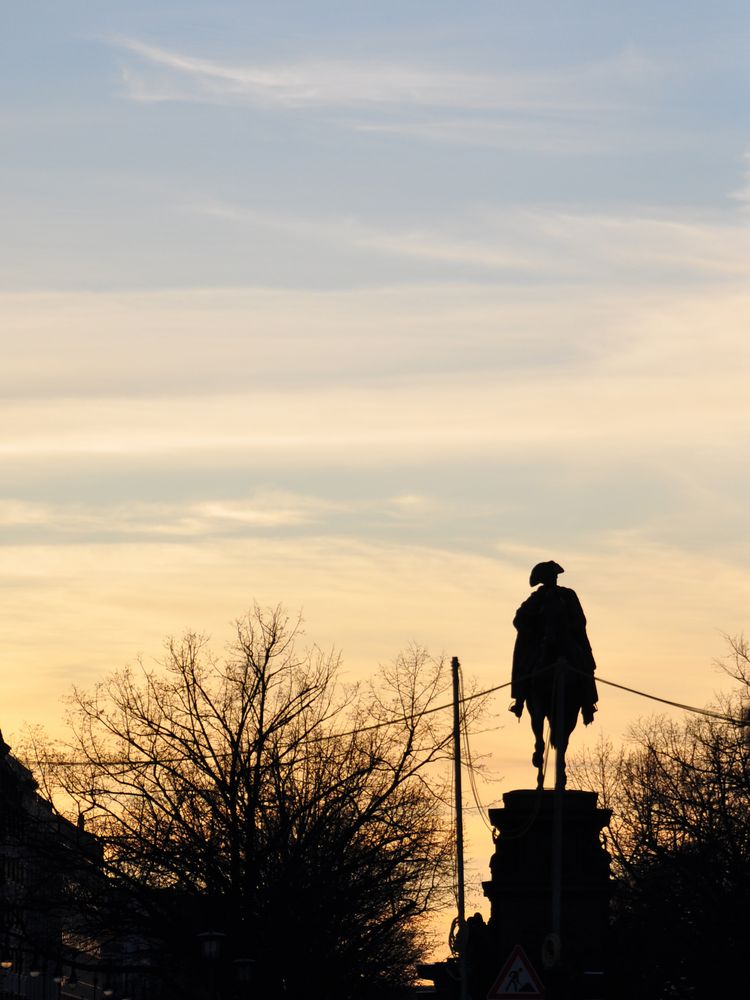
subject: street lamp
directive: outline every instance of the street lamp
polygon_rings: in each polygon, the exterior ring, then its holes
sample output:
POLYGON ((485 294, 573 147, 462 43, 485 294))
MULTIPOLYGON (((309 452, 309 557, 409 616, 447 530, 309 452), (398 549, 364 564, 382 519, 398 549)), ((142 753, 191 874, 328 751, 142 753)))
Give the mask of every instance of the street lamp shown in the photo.
POLYGON ((232 963, 235 969, 235 975, 237 982, 243 985, 249 985, 254 980, 255 967, 256 963, 254 959, 248 958, 236 958, 232 963))
POLYGON ((197 935, 200 943, 202 957, 210 963, 211 995, 214 1000, 218 1000, 219 994, 219 966, 218 961, 226 934, 215 930, 203 931, 197 935))
POLYGON ((202 957, 208 960, 214 961, 220 957, 223 942, 226 936, 223 932, 212 930, 199 933, 197 936, 200 942, 202 957))
POLYGON ((0 968, 7 970, 11 969, 13 965, 12 951, 9 944, 7 936, 4 937, 0 946, 0 968))

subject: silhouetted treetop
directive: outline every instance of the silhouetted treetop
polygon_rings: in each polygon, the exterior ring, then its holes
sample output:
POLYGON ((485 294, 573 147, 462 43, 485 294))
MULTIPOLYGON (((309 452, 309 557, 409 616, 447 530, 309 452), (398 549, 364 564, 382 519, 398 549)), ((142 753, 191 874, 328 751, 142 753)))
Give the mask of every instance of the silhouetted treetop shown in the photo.
POLYGON ((451 683, 443 664, 415 646, 381 669, 371 682, 352 686, 341 684, 339 654, 303 645, 300 622, 279 609, 256 609, 236 623, 235 638, 222 657, 214 654, 206 638, 194 633, 166 642, 163 663, 152 669, 141 663, 117 671, 90 690, 74 689, 69 708, 70 737, 56 746, 32 733, 25 756, 61 809, 85 816, 87 829, 101 838, 112 905, 94 916, 118 931, 130 920, 171 959, 163 965, 188 993, 191 988, 186 944, 209 925, 226 930, 234 956, 254 958, 265 989, 338 997, 357 996, 363 982, 399 983, 407 979, 424 946, 424 914, 444 902, 450 890, 451 841, 442 805, 450 714, 428 712, 445 697, 451 683))

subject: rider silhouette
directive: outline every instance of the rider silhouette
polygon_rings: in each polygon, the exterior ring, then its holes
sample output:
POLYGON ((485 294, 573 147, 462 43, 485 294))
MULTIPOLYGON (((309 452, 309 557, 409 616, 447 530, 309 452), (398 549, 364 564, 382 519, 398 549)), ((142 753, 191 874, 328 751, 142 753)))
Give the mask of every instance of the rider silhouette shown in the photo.
POLYGON ((558 586, 556 577, 565 570, 554 561, 538 563, 531 571, 530 586, 540 585, 519 608, 513 621, 517 634, 513 657, 511 692, 514 702, 508 709, 520 718, 525 701, 534 682, 534 674, 551 667, 561 658, 583 677, 583 697, 581 711, 584 724, 592 723, 598 697, 594 676, 595 662, 586 631, 586 619, 578 597, 572 589, 558 586))

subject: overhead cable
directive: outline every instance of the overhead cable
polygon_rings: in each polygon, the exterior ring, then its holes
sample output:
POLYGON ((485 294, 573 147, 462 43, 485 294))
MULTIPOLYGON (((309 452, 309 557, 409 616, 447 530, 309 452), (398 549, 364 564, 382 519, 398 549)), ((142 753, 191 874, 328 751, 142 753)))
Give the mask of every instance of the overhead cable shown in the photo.
MULTIPOLYGON (((642 691, 604 678, 597 674, 597 683, 602 683, 641 697, 692 713, 734 725, 748 725, 746 720, 708 709, 690 705, 642 691)), ((411 715, 402 715, 344 732, 315 735, 311 733, 309 740, 313 742, 343 739, 390 726, 413 722, 415 718, 419 718, 452 708, 454 703, 450 702, 423 709, 411 715)), ((103 763, 109 766, 151 766, 159 764, 179 763, 188 758, 151 758, 139 760, 125 759, 114 759, 102 762, 87 760, 54 760, 47 758, 37 760, 49 766, 98 766, 103 763)), ((511 681, 460 697, 460 703, 464 704, 510 687, 511 681)))

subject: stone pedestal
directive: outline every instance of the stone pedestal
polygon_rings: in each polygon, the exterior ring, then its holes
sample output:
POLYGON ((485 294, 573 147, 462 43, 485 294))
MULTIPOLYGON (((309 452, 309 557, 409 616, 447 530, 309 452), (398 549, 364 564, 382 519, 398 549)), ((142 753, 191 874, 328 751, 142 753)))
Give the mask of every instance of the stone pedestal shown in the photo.
POLYGON ((610 860, 600 833, 609 820, 611 811, 598 808, 596 792, 566 790, 562 795, 560 927, 559 940, 553 936, 553 880, 555 848, 555 793, 551 790, 517 790, 503 794, 504 807, 488 811, 491 822, 497 832, 494 854, 490 863, 491 879, 482 885, 492 907, 487 934, 485 980, 490 986, 515 946, 520 944, 545 986, 545 996, 581 999, 604 997, 605 940, 608 922, 610 860))

